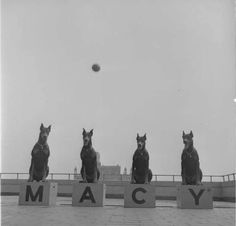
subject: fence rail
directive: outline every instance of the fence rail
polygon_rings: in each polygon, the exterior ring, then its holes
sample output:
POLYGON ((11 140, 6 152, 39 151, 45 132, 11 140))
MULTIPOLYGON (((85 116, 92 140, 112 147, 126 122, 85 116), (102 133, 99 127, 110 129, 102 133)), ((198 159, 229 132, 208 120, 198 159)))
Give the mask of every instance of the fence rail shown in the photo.
MULTIPOLYGON (((231 181, 235 181, 235 177, 236 173, 230 173, 232 174, 220 175, 203 175, 203 182, 220 182, 231 181)), ((79 174, 69 173, 49 173, 48 178, 48 179, 55 180, 77 180, 82 178, 79 174)), ((153 177, 152 181, 169 181, 176 182, 181 181, 181 175, 175 174, 154 174, 153 177)), ((105 175, 101 175, 100 181, 130 181, 130 175, 126 174, 114 175, 104 174, 105 175)), ((0 173, 0 179, 28 179, 29 174, 27 173, 0 173)))

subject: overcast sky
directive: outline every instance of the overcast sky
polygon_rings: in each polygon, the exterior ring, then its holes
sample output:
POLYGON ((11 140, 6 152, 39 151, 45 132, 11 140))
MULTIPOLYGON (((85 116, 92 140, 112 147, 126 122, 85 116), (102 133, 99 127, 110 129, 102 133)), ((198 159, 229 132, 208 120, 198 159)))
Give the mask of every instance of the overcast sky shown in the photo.
POLYGON ((51 152, 49 162, 50 172, 73 172, 73 167, 81 167, 80 152, 82 145, 82 128, 89 130, 94 128, 93 147, 101 154, 101 163, 105 165, 119 164, 122 168, 131 166, 133 153, 136 148, 136 133, 147 134, 147 147, 150 157, 150 167, 155 174, 180 174, 180 160, 183 147, 182 130, 194 132, 194 144, 199 154, 201 167, 204 174, 223 174, 235 172, 236 130, 236 107, 232 99, 236 97, 235 42, 235 25, 233 0, 128 0, 124 1, 110 0, 2 0, 2 172, 28 172, 31 156, 31 151, 38 138, 40 124, 52 125, 51 133, 48 140, 51 152), (100 63, 101 71, 96 73, 91 70, 92 63, 100 63))

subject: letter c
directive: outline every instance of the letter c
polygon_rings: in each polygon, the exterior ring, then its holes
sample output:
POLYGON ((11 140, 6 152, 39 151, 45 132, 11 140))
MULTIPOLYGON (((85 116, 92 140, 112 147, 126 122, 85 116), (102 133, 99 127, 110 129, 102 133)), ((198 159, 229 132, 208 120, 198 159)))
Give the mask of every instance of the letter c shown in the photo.
POLYGON ((146 193, 147 191, 143 188, 139 187, 139 188, 134 189, 132 193, 132 198, 135 203, 140 204, 144 204, 145 202, 145 200, 143 199, 139 200, 136 198, 136 194, 137 192, 141 192, 146 193))

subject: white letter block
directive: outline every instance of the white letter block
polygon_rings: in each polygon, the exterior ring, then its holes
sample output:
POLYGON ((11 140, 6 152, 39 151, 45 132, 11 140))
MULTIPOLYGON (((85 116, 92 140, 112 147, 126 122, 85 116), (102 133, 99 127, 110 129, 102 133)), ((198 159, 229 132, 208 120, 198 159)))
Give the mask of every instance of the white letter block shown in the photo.
POLYGON ((125 186, 124 195, 124 207, 127 208, 154 208, 155 206, 155 187, 149 184, 129 184, 125 186))
POLYGON ((20 185, 19 201, 19 205, 23 205, 42 206, 51 206, 56 205, 57 191, 58 186, 57 183, 47 181, 45 182, 27 182, 20 185))
POLYGON ((178 208, 187 209, 211 209, 213 208, 212 189, 209 187, 202 185, 182 185, 177 187, 177 206, 178 208))
POLYGON ((72 201, 72 206, 91 207, 100 207, 104 206, 105 196, 106 187, 105 184, 99 183, 75 183, 73 184, 72 201))

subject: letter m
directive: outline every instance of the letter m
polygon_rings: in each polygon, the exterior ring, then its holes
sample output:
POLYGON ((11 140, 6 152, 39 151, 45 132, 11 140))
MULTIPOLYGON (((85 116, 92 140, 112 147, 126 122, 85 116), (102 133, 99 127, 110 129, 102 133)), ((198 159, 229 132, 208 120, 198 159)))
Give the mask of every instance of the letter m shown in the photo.
POLYGON ((43 194, 43 185, 40 185, 38 189, 34 195, 30 185, 27 185, 26 188, 26 197, 25 201, 29 201, 29 196, 32 201, 36 201, 37 197, 39 197, 38 201, 41 202, 42 202, 43 194))

